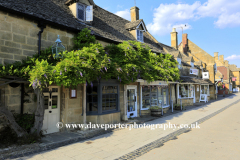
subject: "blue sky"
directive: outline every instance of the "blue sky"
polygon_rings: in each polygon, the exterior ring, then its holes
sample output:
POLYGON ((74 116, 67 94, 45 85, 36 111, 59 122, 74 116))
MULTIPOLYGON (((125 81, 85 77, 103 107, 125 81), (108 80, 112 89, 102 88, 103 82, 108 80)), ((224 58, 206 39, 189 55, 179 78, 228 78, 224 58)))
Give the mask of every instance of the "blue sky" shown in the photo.
MULTIPOLYGON (((187 25, 183 32, 188 34, 188 38, 211 55, 213 56, 215 52, 219 52, 219 55, 224 55, 225 60, 228 59, 230 64, 235 64, 240 68, 240 49, 239 45, 240 31, 240 0, 201 0, 197 1, 183 0, 136 0, 136 3, 140 10, 140 19, 143 19, 149 32, 160 42, 171 46, 170 33, 173 27, 178 27, 187 25)), ((97 5, 130 21, 130 8, 134 6, 134 0, 93 0, 97 5)), ((178 41, 181 42, 181 36, 182 30, 181 28, 177 28, 178 33, 178 41)))

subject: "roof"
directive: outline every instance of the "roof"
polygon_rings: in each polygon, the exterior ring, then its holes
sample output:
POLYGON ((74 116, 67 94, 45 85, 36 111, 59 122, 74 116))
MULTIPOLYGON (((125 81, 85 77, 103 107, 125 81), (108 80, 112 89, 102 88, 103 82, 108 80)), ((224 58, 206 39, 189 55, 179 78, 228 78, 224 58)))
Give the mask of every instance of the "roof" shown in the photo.
MULTIPOLYGON (((73 3, 80 1, 78 0, 68 0, 64 3, 69 6, 70 5, 73 3)), ((93 0, 88 0, 91 5, 95 6, 95 4, 93 0)))
POLYGON ((194 62, 193 57, 191 56, 187 57, 183 57, 182 60, 182 61, 189 62, 194 62))
POLYGON ((213 84, 210 80, 198 78, 192 77, 180 77, 181 84, 182 83, 190 83, 188 84, 192 83, 203 84, 208 84, 212 85, 213 84))
POLYGON ((164 50, 166 51, 164 52, 171 54, 174 58, 178 58, 180 54, 181 57, 180 51, 172 47, 159 42, 158 41, 158 45, 164 50))
MULTIPOLYGON (((125 29, 125 25, 131 22, 110 12, 105 10, 100 7, 96 5, 95 9, 94 10, 94 15, 93 26, 92 30, 93 30, 100 35, 107 38, 112 40, 121 42, 129 40, 136 40, 136 39, 130 32, 125 29)), ((153 52, 162 53, 164 52, 161 47, 160 48, 149 35, 145 32, 143 32, 144 38, 144 43, 148 45, 152 50, 153 52)))
POLYGON ((144 20, 142 19, 135 21, 125 24, 125 29, 130 29, 135 28, 144 20))
POLYGON ((8 0, 6 1, 2 1, 0 2, 0 6, 11 10, 23 13, 26 15, 35 17, 39 19, 45 20, 51 22, 75 29, 80 30, 86 27, 86 24, 82 23, 74 17, 72 13, 68 7, 65 3, 66 0, 8 0))
MULTIPOLYGON (((65 3, 69 0, 9 0, 0 2, 0 7, 23 13, 24 15, 28 15, 32 17, 36 17, 38 21, 39 19, 54 23, 59 25, 77 30, 81 30, 86 27, 94 31, 93 33, 98 36, 106 38, 120 43, 121 42, 131 40, 137 40, 130 32, 125 29, 126 24, 131 22, 110 12, 103 9, 95 4, 94 11, 93 23, 86 23, 82 22, 73 16, 72 12, 65 3)), ((160 53, 164 52, 153 40, 148 34, 144 32, 144 43, 148 45, 152 50, 153 52, 160 53)))

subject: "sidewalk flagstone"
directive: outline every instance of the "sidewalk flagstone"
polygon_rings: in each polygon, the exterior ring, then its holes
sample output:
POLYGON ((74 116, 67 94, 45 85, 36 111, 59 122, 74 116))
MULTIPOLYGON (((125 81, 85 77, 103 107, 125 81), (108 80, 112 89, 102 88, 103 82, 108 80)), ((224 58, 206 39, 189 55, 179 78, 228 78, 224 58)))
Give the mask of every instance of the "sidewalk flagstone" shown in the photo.
MULTIPOLYGON (((168 128, 165 130, 161 128, 156 128, 154 131, 149 128, 132 128, 130 131, 128 127, 127 129, 122 129, 115 131, 80 142, 75 143, 67 146, 55 149, 57 152, 62 152, 66 155, 61 158, 61 154, 57 155, 56 152, 51 151, 39 153, 39 155, 45 155, 42 157, 48 157, 46 155, 50 154, 54 154, 61 159, 66 156, 70 159, 76 159, 77 157, 81 157, 84 159, 81 155, 85 155, 86 159, 96 158, 99 159, 107 159, 111 158, 113 159, 118 158, 148 144, 168 135, 180 129, 178 128, 175 130, 168 128), (79 152, 79 155, 75 154, 78 150, 83 152, 79 152), (86 142, 93 142, 89 144, 86 142), (97 157, 93 155, 96 153, 97 157), (109 148, 109 150, 106 149, 109 148)), ((146 124, 168 124, 169 122, 172 124, 190 124, 219 110, 240 99, 240 94, 237 94, 229 98, 229 97, 224 99, 209 103, 204 106, 200 106, 183 112, 179 112, 175 114, 172 114, 168 116, 159 118, 149 122, 146 122, 146 124)), ((59 138, 48 138, 49 142, 51 140, 53 141, 59 138)), ((71 134, 71 138, 77 135, 75 134, 71 134)), ((60 137, 64 137, 68 134, 66 134, 60 137)))

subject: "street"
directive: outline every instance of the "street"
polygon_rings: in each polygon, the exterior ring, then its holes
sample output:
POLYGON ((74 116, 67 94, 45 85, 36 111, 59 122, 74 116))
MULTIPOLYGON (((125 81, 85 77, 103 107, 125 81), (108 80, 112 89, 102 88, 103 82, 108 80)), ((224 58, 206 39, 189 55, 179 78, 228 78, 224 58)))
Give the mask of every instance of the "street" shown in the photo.
POLYGON ((153 159, 162 159, 175 160, 179 159, 186 160, 190 160, 194 159, 197 160, 203 159, 207 160, 208 159, 225 160, 233 159, 238 160, 240 156, 240 119, 239 115, 240 109, 240 102, 239 104, 234 105, 228 109, 214 117, 201 124, 201 129, 196 129, 189 132, 181 135, 175 140, 170 141, 166 143, 162 147, 155 149, 144 155, 138 158, 138 160, 153 159))
MULTIPOLYGON (((239 116, 240 108, 240 101, 220 113, 200 124, 200 129, 193 129, 189 132, 181 134, 176 139, 165 142, 163 146, 156 148, 155 144, 159 142, 159 139, 163 138, 171 134, 176 132, 176 129, 168 128, 164 130, 159 128, 154 130, 147 128, 123 129, 119 130, 83 141, 33 155, 18 158, 18 160, 27 159, 37 160, 38 159, 65 159, 63 160, 72 159, 70 160, 77 159, 109 159, 107 160, 116 159, 138 159, 142 160, 149 159, 209 159, 239 159, 240 155, 239 148, 240 150, 240 120, 239 116), (146 148, 138 150, 144 146, 146 148)), ((202 118, 215 113, 217 111, 239 100, 240 95, 236 93, 236 95, 211 103, 205 106, 199 107, 172 115, 154 120, 145 124, 166 124, 170 123, 179 125, 184 124, 190 124, 197 121, 202 118)))

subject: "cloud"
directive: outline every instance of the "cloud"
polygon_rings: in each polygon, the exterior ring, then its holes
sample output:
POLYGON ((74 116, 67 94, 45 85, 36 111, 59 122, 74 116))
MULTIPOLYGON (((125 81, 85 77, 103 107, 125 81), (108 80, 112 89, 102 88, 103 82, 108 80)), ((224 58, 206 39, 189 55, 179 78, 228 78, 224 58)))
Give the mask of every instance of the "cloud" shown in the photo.
POLYGON ((212 17, 217 19, 213 22, 216 28, 221 28, 232 27, 236 27, 240 26, 240 0, 231 0, 231 2, 228 0, 209 0, 201 5, 201 2, 197 1, 191 4, 184 3, 180 0, 176 3, 168 4, 162 4, 157 8, 154 9, 153 14, 153 21, 147 25, 148 30, 153 34, 162 35, 169 34, 173 27, 178 27, 188 24, 185 29, 192 29, 191 25, 189 24, 191 21, 195 21, 199 19, 207 17, 212 17))
POLYGON ((185 31, 186 29, 190 29, 191 27, 187 22, 190 20, 194 20, 198 18, 196 15, 196 11, 199 6, 201 5, 200 2, 196 2, 191 5, 187 4, 180 4, 182 3, 176 4, 161 4, 158 8, 154 9, 154 15, 153 22, 147 25, 148 30, 149 30, 154 34, 162 35, 169 34, 169 33, 174 26, 176 27, 185 26, 186 23, 188 28, 184 27, 185 31))
POLYGON ((225 59, 228 60, 236 60, 240 59, 240 55, 232 55, 230 56, 229 56, 225 59))
POLYGON ((131 20, 130 11, 131 10, 127 9, 125 10, 116 12, 115 14, 119 16, 128 20, 131 20))

